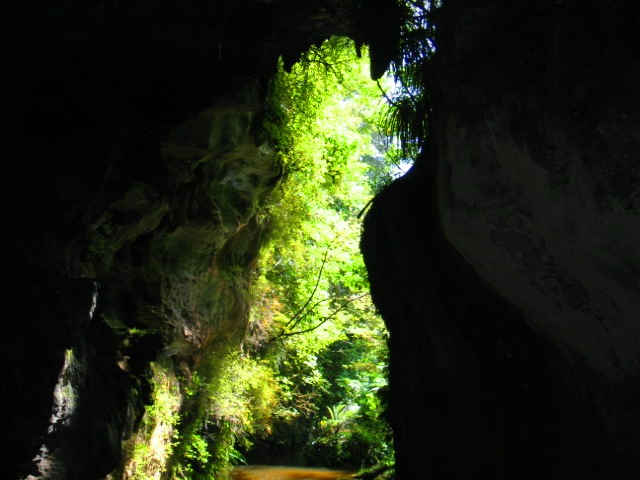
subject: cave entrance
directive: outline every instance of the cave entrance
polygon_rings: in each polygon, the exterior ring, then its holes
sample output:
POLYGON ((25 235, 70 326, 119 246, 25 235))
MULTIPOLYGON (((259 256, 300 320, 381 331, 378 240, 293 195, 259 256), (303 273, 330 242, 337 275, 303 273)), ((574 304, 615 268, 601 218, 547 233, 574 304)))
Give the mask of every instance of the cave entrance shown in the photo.
POLYGON ((265 202, 261 215, 266 228, 254 278, 251 322, 243 346, 245 355, 267 368, 259 388, 271 399, 255 410, 253 430, 237 448, 250 463, 350 468, 393 462, 390 430, 383 418, 387 365, 386 330, 371 301, 366 272, 359 248, 362 215, 373 195, 400 174, 407 161, 386 134, 385 97, 393 95, 394 84, 391 76, 372 82, 369 73, 369 59, 365 49, 357 59, 353 40, 334 36, 321 45, 312 47, 287 73, 281 66, 271 84, 264 129, 284 174, 265 202))
POLYGON ((275 149, 284 174, 264 208, 269 222, 255 277, 252 319, 244 349, 271 366, 279 398, 260 435, 252 435, 246 449, 240 448, 251 463, 356 468, 394 464, 391 429, 384 419, 388 371, 387 331, 370 298, 366 271, 360 252, 361 220, 372 197, 411 166, 426 139, 428 102, 424 88, 426 65, 434 50, 432 25, 428 20, 430 3, 416 4, 408 12, 402 27, 399 57, 392 63, 388 74, 375 81, 371 81, 369 52, 345 37, 333 37, 307 51, 287 73, 281 65, 271 84, 264 128, 270 144, 275 149))
MULTIPOLYGON (((384 419, 388 358, 386 328, 371 302, 366 270, 359 248, 362 218, 372 198, 404 170, 424 142, 426 102, 421 89, 424 57, 420 53, 397 61, 391 76, 372 82, 367 51, 362 45, 358 59, 354 41, 339 36, 311 48, 287 73, 282 64, 271 82, 265 111, 239 100, 258 97, 250 85, 237 98, 239 106, 217 105, 175 129, 161 150, 170 171, 182 171, 186 152, 207 144, 207 154, 190 161, 185 189, 195 193, 186 197, 183 217, 168 219, 156 231, 121 250, 136 258, 146 255, 165 273, 157 294, 169 315, 171 341, 151 368, 150 385, 139 429, 125 446, 124 470, 146 475, 162 467, 177 477, 210 478, 243 463, 348 469, 389 464, 394 460, 390 428, 384 419), (219 245, 211 245, 211 217, 223 232, 219 245)), ((148 322, 143 332, 137 325, 115 325, 134 347, 153 333, 148 322)), ((412 42, 402 47, 412 52, 412 42)))
MULTIPOLYGON (((216 275, 225 274, 231 286, 247 280, 251 307, 250 318, 239 349, 214 351, 197 366, 191 384, 207 408, 189 410, 183 423, 178 454, 173 455, 174 470, 215 471, 241 463, 331 468, 353 470, 365 467, 388 468, 394 461, 391 430, 384 417, 388 362, 387 331, 370 298, 366 269, 359 248, 362 218, 373 196, 408 169, 425 139, 427 103, 422 88, 426 55, 414 48, 430 48, 425 35, 422 44, 407 40, 402 56, 389 75, 373 82, 367 49, 344 37, 333 37, 307 51, 287 72, 281 64, 271 83, 260 134, 273 153, 280 170, 278 181, 258 206, 253 223, 261 230, 259 252, 249 268, 220 261, 215 266, 216 275)), ((424 18, 407 29, 424 27, 424 18)), ((242 242, 233 240, 231 248, 242 242)))
MULTIPOLYGON (((386 332, 370 303, 364 265, 358 252, 361 217, 374 193, 397 172, 383 160, 382 149, 405 159, 406 137, 399 135, 399 145, 383 145, 387 130, 377 130, 368 118, 376 109, 366 98, 395 98, 388 85, 370 82, 368 57, 352 63, 355 44, 332 38, 334 48, 313 47, 304 57, 305 69, 277 77, 289 99, 273 94, 263 122, 262 79, 276 52, 297 53, 301 47, 333 31, 353 34, 361 43, 376 42, 383 59, 370 62, 379 70, 394 61, 395 17, 388 22, 379 10, 344 1, 346 15, 327 15, 322 1, 300 6, 290 2, 177 2, 148 9, 146 4, 119 5, 117 1, 110 7, 34 11, 31 20, 16 19, 8 38, 34 40, 10 56, 16 63, 9 91, 13 160, 8 164, 7 217, 16 225, 5 251, 11 252, 6 297, 21 307, 6 306, 16 330, 5 341, 10 348, 7 385, 12 385, 8 430, 6 470, 37 471, 54 464, 60 478, 122 478, 208 478, 252 451, 308 456, 295 463, 318 463, 328 466, 382 461, 390 452, 386 427, 378 419, 383 404, 377 393, 386 386, 386 332), (49 411, 74 398, 73 421, 50 421, 49 411), (99 285, 95 318, 87 312, 85 285, 99 285), (283 174, 272 171, 271 155, 262 145, 274 148, 283 174), (74 396, 52 398, 57 382, 74 396), (36 142, 26 132, 39 131, 43 120, 49 126, 36 142), (41 445, 56 447, 32 462, 41 445), (259 123, 268 142, 254 142, 259 123), (247 305, 254 299, 253 320, 247 323, 247 305), (255 259, 258 242, 265 242, 261 258, 255 259)), ((404 106, 387 118, 390 131, 414 118, 404 106)), ((416 93, 408 82, 409 99, 396 105, 415 105, 416 93)))

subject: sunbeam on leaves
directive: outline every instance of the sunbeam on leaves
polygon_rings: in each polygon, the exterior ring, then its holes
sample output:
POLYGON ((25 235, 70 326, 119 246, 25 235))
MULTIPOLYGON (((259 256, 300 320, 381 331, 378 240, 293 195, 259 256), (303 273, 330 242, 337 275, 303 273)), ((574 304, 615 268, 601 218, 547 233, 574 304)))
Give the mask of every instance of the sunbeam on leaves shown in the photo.
POLYGON ((280 404, 276 410, 272 438, 255 441, 254 450, 285 450, 297 464, 358 467, 392 459, 388 425, 383 418, 383 393, 386 382, 386 331, 371 302, 364 264, 359 252, 361 228, 359 215, 380 185, 392 180, 392 165, 385 159, 384 134, 380 121, 384 100, 376 83, 370 80, 367 56, 356 58, 353 41, 336 37, 311 50, 287 73, 281 70, 272 84, 269 122, 264 129, 282 161, 284 177, 262 213, 264 223, 268 224, 267 241, 262 250, 254 285, 253 318, 244 348, 271 364, 279 385, 280 404))

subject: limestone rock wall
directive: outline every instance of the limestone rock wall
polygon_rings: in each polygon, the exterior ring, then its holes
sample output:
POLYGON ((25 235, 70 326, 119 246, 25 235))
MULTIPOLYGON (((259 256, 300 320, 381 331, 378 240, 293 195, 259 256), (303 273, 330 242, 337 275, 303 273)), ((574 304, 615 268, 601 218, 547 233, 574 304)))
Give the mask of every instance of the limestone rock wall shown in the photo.
POLYGON ((429 145, 412 172, 377 198, 366 221, 363 249, 372 280, 372 291, 391 331, 391 392, 400 477, 538 479, 635 478, 640 471, 637 450, 640 445, 640 412, 635 400, 639 388, 638 205, 640 65, 637 59, 640 12, 634 2, 618 1, 604 9, 594 2, 449 1, 438 11, 437 52, 429 73, 432 110, 429 145), (407 453, 421 451, 419 459, 407 453))
MULTIPOLYGON (((637 169, 640 119, 637 112, 640 99, 638 63, 634 56, 639 42, 633 38, 635 8, 621 2, 598 16, 598 9, 584 6, 531 9, 530 17, 497 5, 478 8, 474 22, 488 23, 483 32, 474 35, 450 33, 442 48, 454 50, 456 59, 441 68, 443 83, 455 78, 456 87, 441 90, 442 105, 435 121, 442 164, 440 174, 441 208, 444 233, 464 256, 512 302, 524 310, 533 327, 587 361, 593 369, 610 376, 638 374, 639 324, 634 320, 640 312, 637 279, 640 258, 638 210, 639 179, 637 169), (469 62, 478 47, 467 42, 492 43, 492 56, 476 61, 480 73, 467 79, 459 64, 469 62), (588 48, 580 35, 601 28, 608 33, 588 48), (512 76, 498 83, 488 78, 490 68, 508 69, 512 76)), ((451 28, 459 30, 471 19, 462 15, 451 28)))

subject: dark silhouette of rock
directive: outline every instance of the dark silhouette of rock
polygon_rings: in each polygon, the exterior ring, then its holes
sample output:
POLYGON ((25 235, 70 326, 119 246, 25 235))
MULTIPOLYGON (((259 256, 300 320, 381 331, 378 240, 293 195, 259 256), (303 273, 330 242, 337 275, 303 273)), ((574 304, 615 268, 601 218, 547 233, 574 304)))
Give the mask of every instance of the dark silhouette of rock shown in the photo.
MULTIPOLYGON (((640 475, 640 380, 639 214, 640 94, 640 8, 631 1, 443 0, 436 18, 436 56, 427 68, 431 115, 427 147, 411 172, 378 195, 367 216, 362 247, 371 278, 372 294, 390 330, 391 419, 397 443, 397 478, 590 479, 631 479, 640 475)), ((212 334, 235 340, 245 331, 242 321, 214 323, 208 298, 219 293, 214 280, 221 251, 228 267, 250 268, 261 233, 251 206, 271 189, 281 173, 254 129, 279 55, 291 64, 309 47, 336 33, 371 46, 372 77, 379 77, 397 52, 398 10, 388 0, 286 0, 51 3, 37 0, 6 5, 1 21, 3 158, 0 209, 3 222, 0 312, 3 328, 0 344, 1 405, 0 466, 4 478, 97 479, 117 470, 122 440, 135 431, 149 387, 143 379, 148 360, 161 357, 185 376, 212 334), (143 341, 132 341, 132 331, 144 331, 143 341), (63 387, 70 396, 53 395, 63 387)), ((224 298, 240 320, 246 308, 239 290, 224 298)))

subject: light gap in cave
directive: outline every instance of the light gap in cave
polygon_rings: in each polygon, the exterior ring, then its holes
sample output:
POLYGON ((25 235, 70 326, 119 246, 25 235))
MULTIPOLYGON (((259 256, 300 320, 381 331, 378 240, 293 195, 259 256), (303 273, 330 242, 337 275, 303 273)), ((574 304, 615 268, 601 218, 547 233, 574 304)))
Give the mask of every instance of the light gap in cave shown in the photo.
MULTIPOLYGON (((383 416, 387 378, 387 332, 369 297, 369 283, 359 247, 362 218, 373 196, 410 167, 425 137, 426 100, 421 89, 425 54, 412 55, 415 44, 400 45, 401 57, 378 82, 373 81, 367 49, 356 59, 354 41, 335 36, 321 45, 311 47, 287 73, 281 64, 270 84, 264 116, 248 131, 242 101, 237 114, 230 114, 227 106, 214 107, 176 129, 161 149, 170 168, 182 168, 181 148, 197 140, 198 127, 214 126, 205 143, 226 153, 219 158, 211 155, 193 165, 201 175, 218 175, 211 189, 198 192, 195 223, 167 230, 164 234, 147 238, 141 252, 152 251, 159 268, 168 273, 166 284, 144 301, 160 301, 168 308, 169 328, 158 331, 171 340, 151 366, 147 379, 131 390, 145 408, 133 435, 123 445, 124 459, 119 470, 132 478, 167 471, 170 476, 207 478, 243 463, 354 470, 393 463, 391 432, 383 416), (209 211, 229 235, 209 257, 209 231, 200 225, 209 211), (264 196, 246 196, 260 178, 275 178, 275 184, 263 185, 264 196), (255 156, 238 156, 233 149, 255 151, 255 156), (210 258, 206 266, 194 262, 195 258, 210 258), (263 145, 243 143, 260 137, 263 145), (244 167, 263 175, 250 175, 244 167)), ((137 347, 155 332, 155 324, 127 325, 112 325, 125 339, 126 346, 137 347)), ((102 237, 119 236, 120 228, 107 222, 102 237)), ((248 84, 246 98, 253 98, 248 84)))
MULTIPOLYGON (((398 162, 386 154, 393 146, 384 131, 383 114, 385 103, 378 84, 370 79, 368 54, 356 59, 353 41, 335 36, 318 47, 312 47, 288 73, 281 68, 272 82, 266 127, 285 174, 267 202, 263 215, 268 218, 267 240, 262 248, 253 287, 252 317, 244 346, 245 354, 269 366, 274 384, 275 403, 259 434, 251 435, 242 451, 250 463, 346 468, 354 470, 393 460, 389 427, 382 417, 387 366, 386 330, 369 297, 366 273, 359 249, 362 213, 373 194, 402 172, 398 162)), ((388 92, 395 88, 391 76, 380 81, 388 92)))

